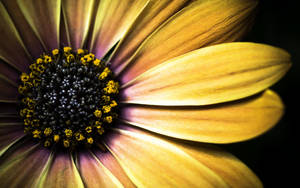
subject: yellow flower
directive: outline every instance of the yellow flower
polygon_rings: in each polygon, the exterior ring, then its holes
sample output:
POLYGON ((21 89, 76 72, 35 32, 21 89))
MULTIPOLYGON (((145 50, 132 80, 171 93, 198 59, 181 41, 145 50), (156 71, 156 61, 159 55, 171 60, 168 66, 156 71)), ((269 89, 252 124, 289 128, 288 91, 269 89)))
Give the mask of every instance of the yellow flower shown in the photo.
POLYGON ((140 0, 89 1, 77 0, 43 0, 10 1, 0 1, 0 89, 1 116, 0 131, 0 181, 2 187, 262 187, 260 180, 247 166, 234 156, 210 144, 225 144, 243 141, 259 136, 273 127, 279 120, 283 113, 284 106, 279 96, 269 88, 284 76, 291 65, 290 55, 284 50, 267 45, 248 42, 237 42, 250 27, 257 4, 256 0, 198 0, 192 1, 182 0, 140 0), (20 117, 13 113, 17 104, 21 104, 20 117), (28 71, 19 75, 20 71, 28 71))

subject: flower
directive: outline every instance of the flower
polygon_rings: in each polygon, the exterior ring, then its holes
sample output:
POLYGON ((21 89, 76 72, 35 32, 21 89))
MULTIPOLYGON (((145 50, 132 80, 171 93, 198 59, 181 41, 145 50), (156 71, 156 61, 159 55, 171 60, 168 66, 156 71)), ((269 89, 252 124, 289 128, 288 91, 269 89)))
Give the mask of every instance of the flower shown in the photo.
POLYGON ((279 96, 268 88, 282 77, 290 67, 290 55, 283 50, 266 45, 246 42, 237 42, 250 27, 257 1, 251 0, 222 0, 190 1, 180 0, 122 1, 46 0, 42 1, 32 0, 8 0, 0 2, 0 106, 0 182, 3 187, 189 187, 262 187, 261 182, 252 171, 232 155, 212 145, 243 141, 258 136, 273 127, 283 114, 283 105, 279 96), (115 108, 119 108, 118 117, 112 112, 115 108), (79 92, 88 93, 79 97, 79 92), (62 113, 57 113, 58 108, 62 108, 62 113), (103 68, 101 62, 108 62, 103 68), (67 108, 68 104, 72 104, 73 108, 67 108), (58 124, 61 119, 66 120, 58 124), (60 86, 64 89, 56 89, 60 86))

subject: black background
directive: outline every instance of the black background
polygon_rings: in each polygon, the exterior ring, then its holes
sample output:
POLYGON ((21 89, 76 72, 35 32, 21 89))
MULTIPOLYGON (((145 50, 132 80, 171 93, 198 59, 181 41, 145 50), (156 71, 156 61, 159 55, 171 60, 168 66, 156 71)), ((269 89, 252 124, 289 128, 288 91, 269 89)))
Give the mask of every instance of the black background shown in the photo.
POLYGON ((281 96, 286 108, 284 116, 276 126, 268 132, 257 138, 236 144, 224 145, 225 148, 236 156, 249 166, 258 176, 266 187, 300 187, 298 182, 300 177, 297 159, 300 159, 296 155, 299 150, 299 126, 300 114, 298 109, 299 93, 299 87, 300 73, 299 69, 300 57, 300 8, 298 0, 280 1, 265 0, 260 2, 256 16, 256 20, 252 29, 242 41, 248 41, 267 44, 279 47, 285 49, 291 54, 293 63, 291 68, 285 77, 273 86, 271 88, 281 96))

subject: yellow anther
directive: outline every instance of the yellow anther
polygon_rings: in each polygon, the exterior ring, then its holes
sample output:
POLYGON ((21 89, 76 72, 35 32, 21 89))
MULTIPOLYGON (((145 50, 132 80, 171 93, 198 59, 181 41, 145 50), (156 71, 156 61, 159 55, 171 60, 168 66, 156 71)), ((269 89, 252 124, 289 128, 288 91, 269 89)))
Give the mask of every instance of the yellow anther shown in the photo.
POLYGON ((112 118, 113 120, 112 116, 106 116, 104 119, 104 121, 108 123, 112 123, 112 118))
POLYGON ((73 62, 75 58, 73 54, 71 54, 67 56, 67 62, 69 63, 73 62))
POLYGON ((52 132, 52 129, 48 127, 49 128, 45 128, 44 132, 45 136, 49 136, 52 132))
POLYGON ((25 127, 24 129, 24 133, 30 133, 30 128, 29 127, 25 127))
POLYGON ((94 113, 95 116, 99 118, 102 116, 102 112, 99 110, 95 110, 94 113))
POLYGON ((34 130, 32 133, 34 138, 40 138, 41 131, 39 130, 34 130))
POLYGON ((68 148, 69 146, 70 148, 70 142, 68 140, 64 140, 63 143, 64 147, 68 148))
POLYGON ((117 102, 114 100, 112 100, 110 106, 113 107, 117 106, 117 102))
POLYGON ((91 133, 92 131, 92 127, 91 126, 87 126, 85 129, 87 133, 91 133))
POLYGON ((103 94, 102 98, 105 102, 109 102, 110 100, 110 96, 104 95, 103 94))
POLYGON ((34 85, 30 82, 24 82, 24 85, 25 89, 30 88, 34 87, 32 86, 34 85))
POLYGON ((102 126, 101 127, 102 123, 98 121, 95 121, 95 122, 94 126, 98 129, 100 129, 102 126))
POLYGON ((43 73, 45 69, 45 66, 43 65, 39 65, 37 66, 37 70, 39 73, 43 73))
POLYGON ((105 113, 109 113, 111 110, 111 106, 106 105, 102 107, 103 112, 105 113))
POLYGON ((95 66, 99 66, 101 62, 99 59, 97 59, 93 61, 93 63, 95 66))
POLYGON ((89 53, 88 55, 90 58, 90 59, 94 60, 95 56, 93 53, 89 53))
POLYGON ((98 129, 97 131, 101 136, 104 132, 104 129, 102 128, 98 129))
POLYGON ((30 77, 25 73, 22 73, 21 76, 21 81, 23 82, 27 82, 28 81, 30 77))
POLYGON ((19 85, 21 86, 18 87, 18 91, 20 94, 24 94, 27 89, 27 87, 19 85))
POLYGON ((87 143, 92 144, 93 143, 93 139, 94 138, 90 137, 88 138, 87 139, 87 143))
POLYGON ((28 119, 24 119, 24 125, 27 126, 31 124, 31 121, 28 119))
POLYGON ((87 60, 83 57, 82 56, 80 60, 83 65, 87 65, 87 60))
POLYGON ((104 91, 105 92, 109 94, 115 93, 119 93, 118 92, 119 85, 118 82, 116 82, 112 80, 110 80, 107 84, 105 88, 103 89, 104 91))
POLYGON ((84 50, 82 49, 77 49, 77 54, 80 55, 84 54, 84 50))
POLYGON ((33 86, 35 86, 35 87, 39 85, 40 83, 40 79, 34 79, 33 82, 33 86))
POLYGON ((52 50, 53 57, 54 56, 55 56, 59 54, 59 50, 57 49, 56 49, 52 50))
POLYGON ((71 132, 73 131, 69 129, 65 129, 65 133, 66 137, 69 137, 67 138, 72 137, 73 132, 71 132))
POLYGON ((45 148, 46 147, 49 147, 51 144, 52 143, 48 140, 47 139, 44 143, 45 148))
POLYGON ((109 68, 106 67, 103 71, 98 77, 99 80, 102 80, 106 78, 111 72, 109 69, 109 68))
MULTIPOLYGON (((37 65, 34 63, 30 65, 29 64, 29 68, 32 70, 30 71, 36 70, 37 65)), ((39 57, 39 59, 40 59, 40 58, 39 57)))
MULTIPOLYGON (((37 64, 42 64, 43 63, 43 59, 42 58, 38 58, 36 61, 37 64)), ((35 66, 36 66, 36 65, 35 64, 35 66)))
POLYGON ((46 55, 44 57, 44 61, 45 63, 49 63, 52 62, 52 58, 50 56, 46 55))
POLYGON ((53 138, 54 142, 58 142, 60 138, 60 136, 58 135, 54 135, 53 138))
POLYGON ((35 74, 34 76, 33 72, 30 72, 29 76, 31 79, 35 78, 35 74))
POLYGON ((39 127, 39 120, 37 119, 33 119, 31 123, 32 126, 35 127, 39 127))
POLYGON ((64 52, 64 53, 68 53, 73 49, 70 47, 65 47, 63 48, 64 52))
POLYGON ((76 134, 75 132, 75 137, 77 141, 81 141, 85 139, 85 138, 82 134, 77 132, 76 134))

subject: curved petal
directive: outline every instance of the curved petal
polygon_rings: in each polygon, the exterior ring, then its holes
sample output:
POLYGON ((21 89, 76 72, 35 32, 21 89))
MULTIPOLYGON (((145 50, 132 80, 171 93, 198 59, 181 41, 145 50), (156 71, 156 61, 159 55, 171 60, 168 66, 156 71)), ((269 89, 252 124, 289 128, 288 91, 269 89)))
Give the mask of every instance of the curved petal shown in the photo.
POLYGON ((26 20, 17 2, 19 0, 5 0, 7 1, 2 1, 12 19, 15 26, 19 32, 20 35, 24 43, 26 48, 33 58, 36 58, 40 56, 44 51, 43 47, 41 43, 35 34, 26 20))
POLYGON ((22 146, 17 147, 17 148, 4 158, 4 160, 1 160, 0 167, 0 176, 1 186, 6 187, 35 187, 41 173, 47 164, 50 155, 50 151, 44 148, 38 144, 33 145, 32 143, 22 143, 22 146))
POLYGON ((173 16, 166 22, 145 41, 133 56, 129 60, 127 59, 121 64, 129 65, 121 75, 121 79, 124 84, 154 66, 174 57, 181 55, 204 46, 226 42, 236 41, 243 35, 249 26, 249 19, 252 19, 252 14, 253 10, 257 4, 257 0, 211 0, 209 1, 195 1, 183 9, 173 16))
POLYGON ((29 62, 29 55, 17 30, 6 9, 2 3, 1 1, 0 4, 0 39, 1 43, 0 48, 0 59, 4 60, 6 62, 20 72, 25 71, 29 62))
POLYGON ((149 70, 126 85, 122 91, 124 102, 130 103, 177 106, 180 105, 202 105, 213 104, 235 100, 249 96, 259 92, 267 88, 279 80, 287 71, 291 64, 289 54, 283 50, 266 45, 251 43, 226 43, 200 49, 170 60, 149 70))
POLYGON ((98 9, 96 15, 95 23, 91 39, 90 50, 99 58, 103 57, 122 37, 140 13, 147 3, 147 0, 118 0, 112 1, 108 0, 100 1, 98 9))
POLYGON ((131 57, 140 45, 145 39, 148 36, 156 29, 165 21, 183 7, 187 2, 187 0, 176 0, 172 1, 166 0, 161 0, 157 1, 153 0, 148 3, 136 20, 129 29, 123 39, 121 40, 109 61, 111 64, 113 69, 117 72, 121 68, 120 65, 131 57))
POLYGON ((1 103, 0 101, 0 114, 3 113, 3 114, 7 113, 8 114, 14 114, 18 115, 19 113, 17 109, 18 109, 18 104, 14 103, 1 103))
POLYGON ((20 72, 13 67, 7 63, 3 61, 0 60, 0 74, 16 83, 20 80, 19 79, 20 72))
POLYGON ((2 156, 5 151, 18 140, 22 137, 24 136, 23 128, 22 127, 20 123, 21 122, 12 122, 8 121, 11 119, 7 118, 0 118, 0 156, 2 156))
POLYGON ((114 175, 97 159, 97 157, 90 152, 80 152, 79 155, 78 160, 78 164, 81 176, 85 184, 88 188, 100 188, 111 187, 122 187, 122 185, 114 175))
POLYGON ((17 100, 18 92, 18 88, 17 90, 18 85, 14 82, 10 80, 1 74, 0 75, 0 102, 7 100, 17 100))
POLYGON ((85 1, 87 0, 62 0, 62 6, 63 14, 65 21, 67 33, 69 44, 71 46, 75 49, 82 48, 85 41, 90 27, 91 17, 93 12, 93 8, 95 1, 93 0, 85 1))
POLYGON ((42 187, 49 188, 57 187, 74 188, 74 187, 79 188, 83 188, 84 186, 78 171, 76 168, 73 158, 70 153, 66 152, 60 152, 56 151, 54 155, 53 153, 52 160, 43 171, 38 183, 38 187, 42 187))
POLYGON ((136 126, 165 135, 182 139, 202 142, 219 143, 228 143, 246 140, 257 136, 265 132, 274 126, 279 120, 283 114, 283 104, 278 95, 270 90, 268 90, 260 95, 247 99, 230 103, 205 107, 169 107, 136 105, 126 106, 122 108, 123 113, 121 118, 132 125, 136 126))
MULTIPOLYGON (((230 178, 234 178, 234 175, 243 173, 249 175, 249 177, 242 177, 236 182, 245 187, 250 187, 254 184, 248 184, 250 177, 256 180, 255 175, 244 165, 240 165, 240 168, 235 168, 236 171, 230 170, 232 165, 236 163, 242 164, 239 160, 228 157, 224 152, 219 152, 218 155, 211 149, 211 153, 206 152, 204 148, 198 147, 195 151, 197 155, 201 155, 202 151, 204 156, 208 161, 214 157, 220 159, 214 161, 220 163, 218 164, 209 165, 209 163, 203 162, 188 152, 182 149, 175 144, 173 142, 151 134, 131 128, 126 128, 126 126, 121 126, 121 129, 114 129, 114 133, 106 141, 107 145, 131 179, 139 187, 179 187, 231 187, 230 178), (213 167, 218 165, 218 169, 213 167)), ((255 184, 257 182, 250 182, 255 184)))
POLYGON ((61 4, 61 0, 45 0, 41 1, 31 0, 18 0, 18 4, 26 19, 29 24, 39 39, 40 41, 47 51, 50 51, 55 48, 59 48, 59 28, 60 22, 61 4))
POLYGON ((95 155, 100 162, 119 180, 122 185, 127 188, 136 187, 122 168, 119 163, 115 158, 104 146, 100 145, 100 146, 97 150, 93 150, 94 155, 95 155))

